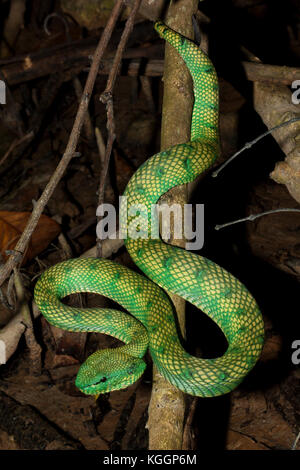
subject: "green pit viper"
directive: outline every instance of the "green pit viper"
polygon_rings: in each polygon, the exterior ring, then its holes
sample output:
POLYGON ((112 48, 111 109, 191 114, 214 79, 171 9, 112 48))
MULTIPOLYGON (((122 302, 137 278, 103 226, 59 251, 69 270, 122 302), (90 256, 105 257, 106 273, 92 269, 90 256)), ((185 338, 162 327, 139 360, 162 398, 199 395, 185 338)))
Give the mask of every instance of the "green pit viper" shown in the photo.
MULTIPOLYGON (((253 367, 258 359, 264 342, 264 330, 262 316, 254 299, 243 284, 225 270, 206 258, 168 244, 159 239, 142 238, 137 235, 129 235, 125 241, 126 248, 136 264, 148 278, 110 260, 93 258, 67 260, 50 268, 42 274, 35 287, 35 301, 42 313, 50 323, 65 330, 104 333, 119 339, 126 344, 116 348, 95 351, 80 367, 75 384, 83 393, 95 395, 127 387, 136 381, 144 372, 146 365, 142 359, 148 347, 154 364, 165 379, 179 389, 189 394, 204 397, 212 397, 227 393, 236 387, 253 367), (220 327, 228 342, 228 348, 220 358, 204 359, 192 356, 185 351, 180 342, 173 313, 173 307, 167 293, 177 294, 203 311, 220 327), (113 309, 88 308, 84 309, 67 306, 60 301, 66 296, 77 292, 89 292, 101 294, 110 298, 125 308, 132 315, 113 309)), ((137 214, 130 216, 130 207, 142 203, 148 210, 139 215, 140 229, 150 230, 151 205, 156 203, 163 194, 175 186, 189 183, 211 166, 219 154, 218 105, 218 82, 214 67, 205 53, 194 43, 160 22, 155 22, 155 28, 159 35, 174 47, 184 60, 193 78, 194 90, 194 103, 191 126, 191 140, 187 143, 176 145, 151 157, 138 169, 129 182, 124 194, 127 198, 127 208, 121 207, 121 230, 126 229, 137 214)))

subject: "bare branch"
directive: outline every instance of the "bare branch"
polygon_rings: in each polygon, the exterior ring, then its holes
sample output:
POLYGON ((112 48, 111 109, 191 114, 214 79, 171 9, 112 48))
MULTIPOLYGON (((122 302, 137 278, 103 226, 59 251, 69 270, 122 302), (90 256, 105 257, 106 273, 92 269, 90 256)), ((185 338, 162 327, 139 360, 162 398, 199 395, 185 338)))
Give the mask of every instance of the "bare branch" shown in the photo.
POLYGON ((222 170, 241 153, 245 150, 250 148, 260 140, 274 131, 280 128, 298 121, 300 121, 300 117, 296 118, 294 118, 285 122, 282 123, 270 129, 256 138, 252 141, 245 144, 244 147, 237 152, 233 155, 223 164, 217 170, 212 173, 212 177, 217 177, 222 170))
POLYGON ((246 221, 253 221, 263 216, 275 213, 284 212, 300 212, 300 209, 292 208, 278 208, 280 209, 276 209, 267 211, 257 214, 252 214, 244 218, 239 219, 221 225, 217 225, 215 226, 215 230, 219 230, 228 226, 229 226, 246 221))

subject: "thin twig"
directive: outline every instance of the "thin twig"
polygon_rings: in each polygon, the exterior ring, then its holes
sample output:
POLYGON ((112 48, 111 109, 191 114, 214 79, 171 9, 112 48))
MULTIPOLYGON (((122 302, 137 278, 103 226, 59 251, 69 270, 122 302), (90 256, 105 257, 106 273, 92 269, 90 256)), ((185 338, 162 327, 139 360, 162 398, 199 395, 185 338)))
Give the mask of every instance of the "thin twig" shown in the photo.
POLYGON ((10 310, 14 310, 14 309, 13 305, 10 304, 8 300, 3 293, 0 287, 0 303, 2 303, 5 307, 6 308, 10 310))
POLYGON ((219 230, 225 227, 246 221, 253 221, 256 219, 266 215, 275 213, 284 212, 300 212, 300 209, 292 208, 278 208, 280 209, 276 209, 267 211, 257 214, 252 214, 247 217, 235 220, 236 221, 229 222, 221 225, 217 225, 215 226, 215 230, 219 230))
MULTIPOLYGON (((94 135, 94 131, 91 118, 88 109, 84 120, 84 127, 85 135, 90 143, 93 139, 94 135)), ((78 77, 76 76, 72 80, 75 93, 78 100, 78 103, 80 103, 81 97, 83 92, 81 83, 78 77)))
MULTIPOLYGON (((97 126, 95 129, 96 144, 97 142, 98 151, 100 159, 100 170, 101 168, 100 174, 102 175, 103 174, 103 170, 105 166, 105 161, 106 161, 105 157, 106 153, 106 148, 104 140, 101 132, 99 128, 97 126)), ((105 186, 107 186, 111 185, 110 176, 108 172, 106 173, 105 182, 105 186)), ((99 220, 96 217, 96 221, 99 220)), ((100 252, 99 250, 99 254, 100 256, 100 252)), ((99 194, 98 191, 97 194, 99 194)), ((104 194, 103 197, 104 199, 104 194)), ((103 252, 102 255, 103 257, 103 252)))
POLYGON ((96 141, 100 158, 101 166, 101 168, 104 163, 105 157, 105 145, 103 137, 101 132, 99 128, 97 126, 95 129, 95 133, 96 141))
POLYGON ((144 76, 140 76, 140 79, 142 90, 146 98, 147 104, 148 102, 149 111, 154 114, 155 112, 155 103, 153 98, 152 89, 152 83, 150 77, 144 76))
POLYGON ((14 287, 14 275, 12 274, 9 278, 7 288, 6 295, 8 303, 13 306, 15 308, 17 300, 16 297, 16 293, 14 287))
MULTIPOLYGON (((76 150, 77 145, 86 114, 101 60, 110 38, 122 8, 123 4, 123 0, 118 0, 115 5, 93 56, 93 60, 91 68, 89 72, 82 97, 73 126, 65 152, 61 160, 38 201, 35 206, 24 230, 15 248, 15 252, 23 254, 31 238, 33 232, 45 207, 62 177, 76 150)), ((8 259, 6 263, 0 270, 0 286, 10 274, 12 270, 18 263, 16 254, 12 254, 8 259)))
MULTIPOLYGON (((107 122, 108 136, 105 154, 105 158, 103 163, 99 185, 98 196, 98 207, 103 204, 104 198, 104 194, 110 159, 114 141, 115 141, 115 126, 113 106, 113 99, 112 94, 115 83, 122 58, 128 39, 133 27, 135 17, 139 9, 142 0, 135 0, 135 1, 125 25, 116 53, 108 79, 105 91, 101 95, 100 100, 106 105, 107 115, 107 122)), ((102 257, 102 240, 97 239, 97 257, 102 257)), ((100 221, 100 217, 98 217, 98 222, 100 221)))
POLYGON ((296 450, 297 445, 300 438, 300 432, 299 432, 291 448, 291 450, 296 450))
MULTIPOLYGON (((100 179, 98 194, 98 207, 103 203, 104 199, 104 193, 107 180, 110 157, 112 150, 113 145, 115 138, 115 128, 113 108, 113 104, 112 100, 109 100, 106 105, 107 111, 107 118, 108 138, 106 147, 105 152, 105 156, 104 161, 102 165, 102 169, 100 179)), ((97 238, 97 243, 96 241, 97 249, 97 257, 102 257, 102 240, 97 238)), ((101 218, 97 216, 97 222, 98 224, 101 218)))
MULTIPOLYGON (((47 35, 51 35, 48 25, 50 19, 55 17, 59 19, 63 23, 65 31, 66 41, 67 45, 71 43, 71 39, 69 25, 67 20, 65 16, 61 14, 55 12, 50 14, 45 18, 44 23, 44 29, 47 35)), ((93 139, 94 134, 90 116, 88 110, 87 110, 84 122, 84 128, 87 139, 90 141, 93 139)), ((74 90, 79 104, 83 93, 81 84, 79 79, 76 75, 72 80, 74 90)))
POLYGON ((60 233, 58 237, 58 240, 60 245, 62 249, 62 259, 65 260, 72 258, 73 254, 72 249, 67 241, 67 240, 64 234, 62 233, 60 233))
POLYGON ((34 137, 34 133, 35 132, 31 131, 30 132, 26 134, 22 137, 14 140, 4 155, 0 161, 0 166, 3 164, 16 147, 28 140, 30 140, 34 137))
POLYGON ((20 274, 16 268, 14 268, 14 279, 16 292, 19 304, 19 310, 22 315, 22 319, 25 326, 25 338, 28 349, 29 347, 30 363, 30 369, 33 375, 39 375, 41 372, 42 363, 41 365, 41 354, 42 348, 38 343, 35 337, 33 328, 33 324, 28 304, 25 298, 25 293, 23 284, 22 279, 20 274))
POLYGON ((265 132, 256 138, 252 141, 245 144, 244 147, 237 152, 228 159, 224 164, 220 166, 218 170, 217 170, 212 173, 212 177, 217 177, 220 172, 233 160, 241 153, 245 150, 250 148, 256 143, 260 140, 274 131, 280 128, 298 121, 300 121, 300 117, 297 117, 285 122, 278 125, 265 132))
POLYGON ((111 96, 115 83, 118 73, 119 67, 121 63, 123 54, 130 34, 133 28, 134 24, 135 17, 139 9, 142 0, 135 0, 134 4, 128 18, 123 31, 114 59, 112 68, 108 78, 106 88, 103 94, 101 95, 100 100, 105 103, 110 100, 111 96))

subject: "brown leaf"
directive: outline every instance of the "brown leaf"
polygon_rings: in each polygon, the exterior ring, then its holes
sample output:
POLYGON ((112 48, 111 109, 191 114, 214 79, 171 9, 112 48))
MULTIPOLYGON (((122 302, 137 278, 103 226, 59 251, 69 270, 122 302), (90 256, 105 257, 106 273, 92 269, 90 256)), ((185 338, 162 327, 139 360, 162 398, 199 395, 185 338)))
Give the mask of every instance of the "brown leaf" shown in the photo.
MULTIPOLYGON (((5 252, 7 250, 12 250, 18 241, 26 225, 31 214, 30 212, 20 212, 0 211, 0 253, 5 261, 8 257, 5 252)), ((29 260, 33 258, 46 249, 52 240, 57 237, 61 230, 59 224, 50 218, 42 214, 32 236, 22 264, 24 264, 29 260)))

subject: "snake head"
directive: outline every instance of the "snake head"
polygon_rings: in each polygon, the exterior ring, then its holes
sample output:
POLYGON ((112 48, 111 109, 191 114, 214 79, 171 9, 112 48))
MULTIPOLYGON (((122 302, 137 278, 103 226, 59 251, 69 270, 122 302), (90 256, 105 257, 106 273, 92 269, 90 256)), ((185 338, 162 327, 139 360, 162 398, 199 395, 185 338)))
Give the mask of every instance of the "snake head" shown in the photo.
POLYGON ((140 358, 129 355, 120 351, 116 348, 97 351, 93 354, 83 363, 78 372, 75 383, 76 387, 80 389, 84 393, 90 395, 95 395, 125 388, 135 382, 144 372, 146 365, 144 361, 140 358))

